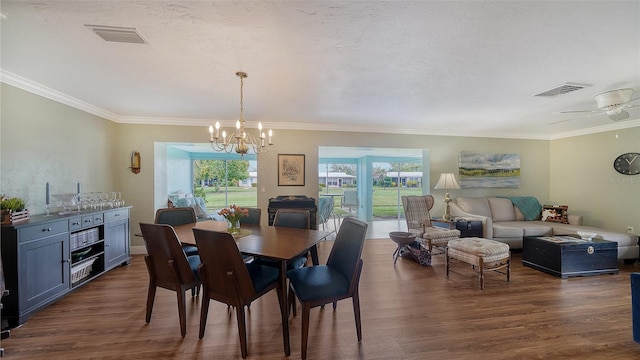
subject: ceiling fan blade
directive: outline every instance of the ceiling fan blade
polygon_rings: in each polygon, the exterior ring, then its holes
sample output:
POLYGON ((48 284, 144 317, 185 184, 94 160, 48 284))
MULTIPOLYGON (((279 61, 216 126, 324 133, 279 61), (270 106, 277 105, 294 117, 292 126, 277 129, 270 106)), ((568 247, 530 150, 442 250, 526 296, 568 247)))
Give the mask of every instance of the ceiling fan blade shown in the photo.
POLYGON ((629 113, 626 111, 623 110, 618 113, 609 115, 609 117, 610 119, 615 121, 624 120, 628 118, 629 118, 629 113))
POLYGON ((556 112, 553 114, 559 114, 576 113, 602 113, 602 111, 598 110, 576 110, 574 111, 566 111, 556 112))
POLYGON ((553 125, 565 122, 581 119, 604 114, 603 112, 598 111, 595 113, 591 114, 577 117, 573 118, 560 120, 552 122, 551 122, 547 125, 553 125))

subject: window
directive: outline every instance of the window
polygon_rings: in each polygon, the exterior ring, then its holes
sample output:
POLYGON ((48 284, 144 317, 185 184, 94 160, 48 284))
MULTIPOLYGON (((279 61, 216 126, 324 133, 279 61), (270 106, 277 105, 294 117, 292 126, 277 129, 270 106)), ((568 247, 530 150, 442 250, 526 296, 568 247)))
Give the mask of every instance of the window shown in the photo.
POLYGON ((257 207, 257 164, 255 160, 193 160, 194 196, 200 196, 206 199, 207 210, 216 210, 234 204, 243 207, 257 207))

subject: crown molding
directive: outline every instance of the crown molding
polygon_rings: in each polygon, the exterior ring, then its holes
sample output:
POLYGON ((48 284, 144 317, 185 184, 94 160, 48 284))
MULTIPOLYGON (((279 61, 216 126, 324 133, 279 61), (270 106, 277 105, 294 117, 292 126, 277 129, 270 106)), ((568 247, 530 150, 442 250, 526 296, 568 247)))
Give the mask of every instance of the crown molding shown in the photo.
MULTIPOLYGON (((336 124, 303 123, 281 122, 263 123, 264 127, 279 130, 292 130, 340 132, 378 133, 405 135, 419 135, 465 137, 495 138, 539 140, 552 140, 618 130, 640 126, 640 120, 632 120, 613 123, 612 124, 556 134, 490 133, 457 131, 453 134, 447 129, 423 129, 397 128, 348 125, 341 124, 338 131, 336 124)), ((162 117, 123 116, 93 105, 48 87, 8 71, 0 68, 0 81, 24 90, 117 123, 128 124, 177 126, 200 126, 207 127, 216 121, 211 119, 202 119, 162 117)), ((235 127, 235 120, 220 120, 222 127, 235 127)))
POLYGON ((0 68, 0 81, 5 83, 52 100, 72 107, 100 117, 116 122, 119 117, 118 115, 63 93, 8 71, 0 68))
POLYGON ((593 127, 564 133, 554 134, 550 136, 550 140, 554 140, 573 137, 605 132, 609 131, 613 131, 631 128, 640 127, 640 119, 636 119, 638 120, 621 121, 606 125, 593 127))

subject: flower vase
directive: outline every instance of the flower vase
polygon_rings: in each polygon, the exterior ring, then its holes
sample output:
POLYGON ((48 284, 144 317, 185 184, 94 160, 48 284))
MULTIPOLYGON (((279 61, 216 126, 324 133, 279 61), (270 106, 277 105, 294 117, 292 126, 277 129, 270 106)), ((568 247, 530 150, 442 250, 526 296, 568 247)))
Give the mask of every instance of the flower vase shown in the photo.
POLYGON ((228 232, 233 235, 237 235, 240 234, 240 224, 239 220, 237 221, 228 221, 228 232))

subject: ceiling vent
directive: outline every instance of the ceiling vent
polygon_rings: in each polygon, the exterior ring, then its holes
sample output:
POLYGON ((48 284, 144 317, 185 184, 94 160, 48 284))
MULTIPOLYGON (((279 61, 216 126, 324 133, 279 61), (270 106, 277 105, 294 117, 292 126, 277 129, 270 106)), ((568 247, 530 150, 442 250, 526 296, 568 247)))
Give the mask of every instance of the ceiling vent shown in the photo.
POLYGON ((84 25, 92 30, 105 41, 126 43, 143 44, 148 44, 148 42, 139 34, 135 28, 117 27, 106 26, 92 25, 84 25))
POLYGON ((585 88, 591 86, 591 85, 586 84, 570 83, 566 83, 562 85, 545 91, 532 96, 541 97, 554 97, 571 92, 585 88))

